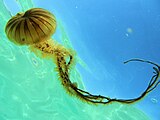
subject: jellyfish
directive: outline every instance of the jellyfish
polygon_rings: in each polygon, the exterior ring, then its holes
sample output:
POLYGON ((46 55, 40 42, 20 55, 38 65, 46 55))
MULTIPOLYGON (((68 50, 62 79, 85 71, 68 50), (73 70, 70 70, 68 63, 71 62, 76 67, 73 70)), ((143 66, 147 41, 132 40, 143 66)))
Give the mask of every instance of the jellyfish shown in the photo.
POLYGON ((68 72, 70 67, 73 62, 73 56, 74 52, 71 50, 67 49, 52 39, 51 36, 55 33, 56 27, 56 19, 54 15, 48 11, 44 9, 40 8, 33 8, 28 10, 24 13, 18 13, 9 20, 6 25, 5 32, 9 40, 17 45, 25 45, 29 46, 29 49, 37 55, 37 56, 45 58, 53 58, 52 60, 54 61, 57 66, 56 71, 58 71, 58 73, 59 77, 62 82, 63 85, 68 89, 71 83, 68 77, 68 72), (66 59, 69 58, 69 62, 67 64, 66 59))
POLYGON ((160 67, 159 65, 149 61, 138 59, 132 59, 125 62, 124 63, 128 63, 132 61, 136 61, 143 62, 154 65, 153 70, 154 68, 154 74, 149 83, 145 91, 138 97, 131 99, 119 99, 107 97, 100 95, 94 95, 84 90, 78 88, 78 85, 70 80, 70 70, 75 64, 75 54, 74 50, 68 49, 61 45, 51 38, 54 33, 55 33, 56 29, 56 19, 54 15, 50 12, 49 11, 42 8, 32 8, 23 13, 18 13, 10 19, 7 23, 5 28, 5 32, 7 36, 10 41, 17 45, 23 46, 24 45, 28 46, 31 51, 35 53, 38 57, 52 59, 55 64, 56 64, 56 69, 54 70, 58 73, 59 79, 60 81, 67 93, 73 96, 75 96, 85 102, 95 104, 108 104, 114 102, 118 102, 128 104, 134 103, 140 100, 145 97, 148 93, 155 89, 159 84, 160 83, 159 79, 160 73, 160 67))

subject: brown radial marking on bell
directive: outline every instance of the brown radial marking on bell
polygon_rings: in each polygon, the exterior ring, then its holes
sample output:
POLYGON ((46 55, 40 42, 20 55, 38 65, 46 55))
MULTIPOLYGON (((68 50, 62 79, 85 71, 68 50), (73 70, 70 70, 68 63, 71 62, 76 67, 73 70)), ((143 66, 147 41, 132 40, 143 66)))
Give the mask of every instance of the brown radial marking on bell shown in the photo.
POLYGON ((7 27, 14 23, 18 23, 16 22, 19 21, 23 18, 19 17, 12 17, 7 23, 7 24, 6 28, 9 28, 7 27))
POLYGON ((15 39, 17 43, 21 44, 20 39, 20 25, 21 21, 18 22, 20 23, 18 23, 16 28, 15 31, 15 39))
POLYGON ((12 30, 11 28, 8 34, 9 39, 13 42, 17 44, 16 35, 16 30, 19 23, 20 22, 15 23, 15 26, 12 27, 12 30))
MULTIPOLYGON (((39 34, 40 34, 40 33, 39 29, 42 31, 40 32, 43 32, 40 28, 38 29, 39 25, 37 25, 35 21, 32 20, 32 17, 30 17, 30 22, 31 22, 34 29, 36 33, 35 34, 37 38, 37 42, 38 42, 40 38, 41 38, 39 34)), ((44 32, 44 34, 45 34, 45 33, 44 32)))
POLYGON ((31 37, 31 41, 28 43, 32 42, 30 43, 34 43, 33 40, 34 39, 30 30, 30 25, 29 27, 30 23, 29 19, 26 19, 26 26, 29 33, 31 37))
POLYGON ((40 40, 42 35, 43 37, 45 34, 43 30, 42 29, 38 23, 37 25, 37 19, 36 19, 32 17, 30 18, 33 23, 34 28, 35 27, 37 34, 39 37, 40 40))
POLYGON ((26 39, 26 43, 28 44, 32 44, 33 43, 32 40, 31 34, 28 28, 26 19, 25 18, 24 26, 26 39))
POLYGON ((6 33, 8 37, 10 40, 13 39, 12 33, 13 31, 14 28, 15 30, 15 25, 18 23, 16 23, 12 24, 12 25, 7 28, 9 29, 6 29, 6 33))
POLYGON ((20 29, 20 38, 23 44, 24 42, 25 44, 25 37, 26 39, 24 29, 24 21, 25 23, 24 19, 22 22, 21 20, 20 29))
MULTIPOLYGON (((55 17, 51 15, 52 16, 42 15, 44 14, 38 16, 42 16, 40 17, 45 20, 47 22, 49 22, 47 23, 51 25, 51 26, 55 25, 56 21, 55 23, 55 17)), ((39 14, 35 15, 36 16, 39 14)))
POLYGON ((8 34, 14 29, 12 28, 16 28, 15 27, 19 22, 19 20, 15 20, 17 21, 14 21, 10 24, 7 23, 6 30, 7 36, 11 36, 9 35, 8 34))
MULTIPOLYGON (((46 18, 50 20, 51 22, 52 20, 52 24, 53 23, 57 22, 55 21, 55 17, 53 15, 51 16, 50 14, 50 16, 47 14, 42 14, 38 13, 34 15, 38 16, 37 15, 44 17, 42 18, 46 18)), ((50 23, 50 22, 49 21, 49 23, 50 23)))
POLYGON ((53 28, 53 25, 49 22, 53 22, 51 21, 50 21, 45 18, 41 16, 42 17, 38 17, 37 15, 33 16, 36 18, 47 27, 47 28, 50 32, 53 28), (47 24, 49 25, 46 25, 47 24), (50 26, 50 27, 49 28, 49 26, 50 26))
POLYGON ((33 20, 37 23, 40 23, 38 25, 40 29, 44 34, 44 36, 41 35, 41 37, 43 37, 46 36, 44 37, 48 36, 48 32, 50 32, 48 28, 48 26, 47 28, 43 21, 41 21, 39 17, 35 18, 37 17, 33 17, 32 20, 33 20))
POLYGON ((29 21, 27 23, 29 24, 27 24, 32 37, 33 43, 39 42, 39 38, 37 34, 36 30, 33 25, 31 20, 30 19, 26 19, 29 21))

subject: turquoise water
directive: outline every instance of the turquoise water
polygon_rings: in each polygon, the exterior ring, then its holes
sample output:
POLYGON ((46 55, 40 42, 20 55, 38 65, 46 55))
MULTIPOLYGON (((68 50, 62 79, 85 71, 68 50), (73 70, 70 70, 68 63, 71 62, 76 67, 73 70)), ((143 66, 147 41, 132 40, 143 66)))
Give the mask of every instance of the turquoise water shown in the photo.
MULTIPOLYGON (((0 29, 0 84, 0 120, 98 120, 148 120, 153 119, 141 110, 137 108, 133 105, 125 105, 116 103, 108 105, 100 105, 96 106, 85 103, 74 97, 67 94, 61 85, 60 81, 58 79, 57 74, 54 70, 55 65, 52 61, 39 58, 33 53, 29 51, 28 47, 17 46, 10 42, 6 37, 4 30, 6 22, 11 18, 10 14, 1 0, 0 3, 0 9, 1 7, 0 15, 1 19, 0 26, 2 26, 0 29)), ((63 21, 58 17, 58 26, 57 31, 53 37, 55 39, 64 45, 65 47, 74 48, 71 42, 64 25, 65 21, 63 21)), ((80 73, 75 67, 71 72, 71 80, 77 82, 80 88, 85 89, 85 86, 80 73)), ((22 11, 30 8, 34 6, 34 0, 33 2, 25 0, 19 0, 19 3, 17 3, 22 11)), ((83 69, 87 71, 91 71, 91 68, 82 60, 77 56, 77 64, 83 69)))

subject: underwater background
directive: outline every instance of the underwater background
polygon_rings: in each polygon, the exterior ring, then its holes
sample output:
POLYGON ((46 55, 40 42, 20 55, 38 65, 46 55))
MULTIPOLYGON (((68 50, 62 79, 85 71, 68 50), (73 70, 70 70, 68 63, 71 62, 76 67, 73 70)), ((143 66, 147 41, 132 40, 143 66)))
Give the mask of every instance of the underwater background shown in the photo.
POLYGON ((153 74, 152 66, 147 64, 134 62, 127 64, 123 64, 124 61, 133 58, 140 58, 152 61, 160 64, 159 52, 160 50, 160 33, 160 0, 98 0, 45 0, 0 0, 0 56, 0 120, 160 120, 160 94, 157 94, 160 90, 159 86, 142 100, 137 103, 131 105, 127 105, 118 103, 114 103, 107 105, 100 105, 96 106, 85 103, 73 96, 68 95, 63 88, 58 78, 57 74, 54 70, 55 64, 51 61, 39 58, 31 52, 29 50, 27 46, 17 46, 9 41, 6 36, 4 30, 7 21, 14 15, 19 12, 23 12, 32 7, 39 7, 44 8, 52 12, 56 17, 58 24, 57 31, 52 37, 66 47, 74 49, 78 55, 76 56, 77 62, 76 67, 71 70, 71 80, 77 82, 79 87, 88 91, 94 94, 109 96, 112 98, 133 98, 139 96, 146 88, 153 74))

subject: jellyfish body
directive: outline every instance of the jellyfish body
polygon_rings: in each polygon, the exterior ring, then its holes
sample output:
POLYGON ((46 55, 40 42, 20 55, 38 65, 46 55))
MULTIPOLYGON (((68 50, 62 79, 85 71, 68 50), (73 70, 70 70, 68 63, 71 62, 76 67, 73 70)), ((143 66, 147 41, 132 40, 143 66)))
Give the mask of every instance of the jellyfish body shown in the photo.
MULTIPOLYGON (((28 45, 31 51, 35 53, 37 56, 45 58, 50 58, 55 62, 56 66, 56 71, 58 72, 59 78, 67 93, 68 93, 77 97, 86 102, 90 103, 99 104, 97 103, 106 104, 116 102, 124 103, 128 104, 136 102, 140 100, 159 85, 160 81, 158 81, 160 74, 160 66, 151 62, 140 60, 139 59, 138 61, 150 63, 151 64, 156 66, 157 68, 154 67, 155 73, 154 71, 155 74, 150 81, 150 83, 145 91, 139 97, 131 99, 111 99, 111 98, 99 95, 93 95, 86 91, 79 89, 78 86, 70 81, 69 73, 69 69, 74 65, 74 58, 75 52, 71 51, 73 50, 68 49, 57 43, 51 37, 54 33, 56 29, 56 20, 54 15, 48 11, 41 8, 33 8, 29 10, 28 10, 24 13, 19 13, 11 18, 7 23, 5 30, 7 36, 10 41, 18 45, 28 45), (66 60, 69 56, 69 61, 67 64, 66 60)), ((137 60, 137 59, 135 60, 130 60, 133 61, 137 61, 137 60)), ((130 62, 129 60, 125 63, 130 62)))
POLYGON ((41 8, 33 8, 29 10, 28 10, 24 13, 19 13, 15 16, 10 19, 7 24, 6 27, 5 31, 7 36, 9 39, 11 41, 17 44, 22 45, 30 45, 44 41, 50 39, 54 32, 55 32, 56 28, 56 21, 55 16, 48 11, 41 8))
POLYGON ((28 10, 24 13, 18 13, 9 20, 6 25, 5 31, 7 36, 10 41, 16 44, 21 45, 28 45, 32 51, 37 51, 38 49, 40 53, 41 51, 42 56, 48 56, 50 55, 58 57, 57 55, 61 56, 62 57, 71 55, 71 52, 67 49, 65 48, 61 45, 57 43, 50 37, 55 33, 56 29, 56 19, 54 15, 48 11, 44 9, 40 8, 33 8, 28 10))
POLYGON ((71 84, 72 84, 69 78, 69 72, 68 72, 71 65, 73 65, 73 60, 74 52, 71 50, 66 48, 59 44, 50 37, 55 33, 56 27, 56 20, 54 15, 48 11, 44 9, 40 8, 33 8, 28 10, 24 13, 18 13, 9 20, 6 25, 5 31, 7 36, 10 41, 18 45, 28 45, 30 50, 36 54, 39 57, 47 58, 51 58, 55 63, 57 65, 56 70, 58 73, 60 81, 61 79, 62 84, 68 93, 69 93, 71 84), (70 60, 67 64, 66 60, 69 56, 70 60))

